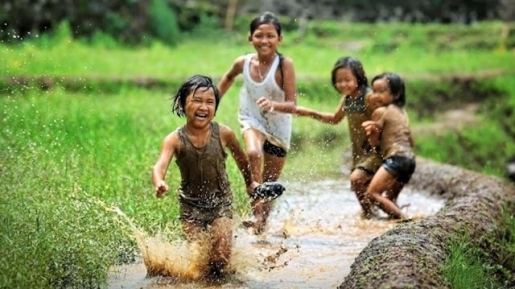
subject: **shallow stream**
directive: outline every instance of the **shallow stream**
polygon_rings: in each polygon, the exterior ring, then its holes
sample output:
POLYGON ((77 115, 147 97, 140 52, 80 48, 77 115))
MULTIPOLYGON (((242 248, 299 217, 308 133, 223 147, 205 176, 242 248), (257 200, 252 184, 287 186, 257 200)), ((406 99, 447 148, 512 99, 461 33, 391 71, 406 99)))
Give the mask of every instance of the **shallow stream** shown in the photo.
MULTIPOLYGON (((380 220, 361 220, 360 215, 360 208, 355 196, 351 191, 348 178, 303 182, 283 182, 287 187, 286 193, 277 200, 269 222, 267 233, 262 236, 254 236, 239 225, 241 220, 235 220, 234 243, 232 266, 235 273, 222 283, 216 284, 194 281, 187 282, 169 277, 147 277, 145 263, 141 260, 135 263, 114 268, 109 277, 108 289, 200 288, 336 288, 350 271, 350 267, 355 258, 370 241, 398 224, 394 221, 380 220)), ((407 186, 398 197, 398 206, 409 205, 402 210, 416 220, 435 213, 444 206, 444 201, 424 193, 411 190, 407 186)), ((178 255, 180 250, 176 245, 174 250, 168 250, 161 254, 178 255)), ((154 246, 155 250, 163 250, 163 244, 154 246)))

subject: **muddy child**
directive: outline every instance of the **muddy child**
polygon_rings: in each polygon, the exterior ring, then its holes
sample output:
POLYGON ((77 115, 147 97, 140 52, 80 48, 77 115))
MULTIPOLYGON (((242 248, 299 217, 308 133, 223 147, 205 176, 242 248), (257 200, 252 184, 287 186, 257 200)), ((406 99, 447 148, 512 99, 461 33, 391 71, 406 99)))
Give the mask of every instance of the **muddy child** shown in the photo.
MULTIPOLYGON (((251 21, 248 40, 256 52, 236 58, 231 67, 223 76, 218 86, 222 97, 228 91, 238 75, 243 74, 243 83, 239 95, 239 112, 238 117, 254 180, 260 183, 277 181, 284 167, 287 153, 290 147, 292 127, 292 114, 295 110, 296 102, 296 93, 295 74, 293 61, 278 52, 278 48, 283 38, 281 34, 282 29, 280 21, 273 13, 266 12, 251 21)), ((274 201, 264 201, 251 198, 252 216, 243 222, 244 226, 251 228, 255 234, 260 234, 264 231, 268 217, 274 201)))
POLYGON ((373 214, 373 208, 365 193, 368 185, 374 174, 382 162, 380 155, 368 144, 366 132, 362 126, 363 122, 371 119, 373 109, 377 104, 372 103, 370 99, 371 94, 371 90, 368 86, 368 82, 363 65, 359 60, 353 57, 342 57, 336 61, 331 72, 331 80, 333 86, 341 96, 340 102, 335 112, 320 112, 305 107, 297 106, 296 115, 301 116, 307 116, 322 122, 335 125, 339 123, 347 116, 348 126, 351 141, 352 165, 350 178, 351 188, 355 193, 362 209, 362 216, 369 219, 373 214))
POLYGON ((230 260, 233 236, 232 211, 232 203, 233 197, 226 169, 226 163, 227 155, 225 149, 228 148, 242 174, 248 191, 253 191, 258 184, 252 180, 249 162, 233 131, 229 127, 213 121, 220 99, 220 93, 209 77, 199 75, 195 75, 186 80, 180 87, 173 98, 172 110, 177 116, 186 118, 186 123, 166 136, 162 144, 161 152, 152 172, 152 180, 157 197, 162 197, 169 189, 164 177, 174 156, 181 175, 181 181, 178 191, 178 197, 180 208, 180 219, 183 230, 189 243, 196 244, 207 237, 210 243, 206 253, 208 257, 206 269, 202 268, 203 264, 192 264, 195 268, 190 268, 191 278, 196 279, 200 278, 206 273, 213 275, 223 274, 230 260))
POLYGON ((415 154, 413 150, 414 143, 410 129, 409 119, 404 107, 406 101, 405 86, 404 82, 399 75, 387 72, 376 76, 372 81, 373 92, 372 97, 376 103, 390 103, 389 105, 380 107, 374 110, 371 120, 366 121, 362 124, 369 138, 370 145, 381 154, 383 163, 373 177, 366 191, 367 196, 385 212, 394 219, 407 219, 396 204, 396 200, 403 187, 410 179, 416 167, 415 154))

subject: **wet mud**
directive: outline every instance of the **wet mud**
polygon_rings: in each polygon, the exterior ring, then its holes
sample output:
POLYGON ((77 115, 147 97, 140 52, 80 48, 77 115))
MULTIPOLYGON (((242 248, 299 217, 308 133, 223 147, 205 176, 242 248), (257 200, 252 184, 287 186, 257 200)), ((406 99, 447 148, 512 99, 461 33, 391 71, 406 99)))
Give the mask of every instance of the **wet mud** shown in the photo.
MULTIPOLYGON (((188 281, 180 277, 187 275, 187 255, 184 250, 184 244, 172 244, 141 236, 137 243, 143 244, 142 259, 137 263, 114 268, 109 278, 109 288, 292 288, 336 288, 350 272, 351 266, 355 259, 371 240, 399 226, 397 222, 384 219, 362 220, 360 216, 360 208, 352 191, 348 180, 344 174, 341 179, 329 179, 305 182, 284 182, 288 189, 276 202, 266 234, 259 236, 252 235, 241 226, 241 220, 235 220, 234 248, 231 269, 234 273, 220 283, 212 284, 211 280, 188 281), (177 277, 148 277, 145 257, 154 259, 154 266, 159 267, 159 262, 173 264, 177 277)), ((423 219, 435 214, 443 207, 445 200, 439 196, 407 188, 399 196, 398 205, 407 205, 403 211, 417 219, 423 219)))
POLYGON ((474 244, 479 246, 499 235, 499 228, 505 204, 515 202, 515 187, 505 180, 465 170, 449 165, 441 164, 426 160, 418 160, 416 173, 410 183, 410 188, 417 191, 423 191, 429 194, 446 200, 446 206, 436 214, 415 222, 402 224, 393 228, 381 236, 371 241, 361 252, 352 265, 350 272, 338 288, 449 288, 439 271, 448 253, 447 248, 450 241, 458 236, 468 235, 474 244))
MULTIPOLYGON (((283 181, 288 189, 278 200, 271 215, 267 233, 259 237, 251 234, 241 226, 241 220, 235 219, 233 259, 230 266, 233 273, 223 280, 206 280, 188 281, 180 276, 172 277, 148 276, 143 256, 139 262, 114 268, 110 274, 108 288, 302 288, 449 288, 441 275, 440 268, 448 254, 447 247, 450 241, 457 236, 469 235, 471 240, 484 247, 486 241, 499 235, 498 228, 506 203, 515 201, 515 187, 505 180, 418 158, 417 169, 410 183, 398 197, 399 206, 408 205, 402 210, 415 219, 407 223, 399 223, 385 219, 365 220, 360 219, 360 208, 351 190, 345 172, 340 179, 329 179, 305 182, 283 181)), ((139 242, 146 246, 147 254, 159 256, 161 262, 184 263, 184 244, 159 243, 154 239, 142 238, 139 242)))

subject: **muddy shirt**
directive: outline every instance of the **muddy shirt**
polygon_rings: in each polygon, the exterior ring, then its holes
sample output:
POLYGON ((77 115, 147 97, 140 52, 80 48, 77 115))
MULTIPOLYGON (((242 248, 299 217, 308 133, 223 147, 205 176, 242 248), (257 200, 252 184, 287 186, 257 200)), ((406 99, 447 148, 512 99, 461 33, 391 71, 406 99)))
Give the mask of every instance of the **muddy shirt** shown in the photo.
POLYGON ((343 111, 347 117, 351 142, 351 147, 353 159, 353 168, 362 168, 368 170, 366 171, 375 172, 382 163, 381 156, 372 149, 368 142, 368 139, 365 131, 362 125, 363 122, 371 119, 372 112, 368 106, 367 102, 368 98, 371 94, 371 91, 368 87, 363 89, 361 95, 357 98, 352 98, 349 96, 345 96, 343 111))
POLYGON ((409 125, 409 119, 405 110, 393 104, 391 104, 386 107, 379 108, 382 113, 378 113, 374 115, 372 120, 376 121, 381 129, 380 145, 380 149, 383 159, 386 159, 392 156, 400 156, 410 158, 414 158, 415 156, 411 143, 411 133, 409 125))
POLYGON ((177 154, 176 161, 181 173, 181 183, 179 189, 179 199, 182 204, 186 204, 190 206, 209 209, 224 206, 226 207, 232 205, 232 193, 230 187, 229 179, 225 167, 227 155, 224 150, 220 138, 219 127, 217 123, 212 122, 210 136, 206 145, 200 148, 195 147, 184 131, 184 126, 179 129, 178 132, 181 142, 181 148, 177 154))

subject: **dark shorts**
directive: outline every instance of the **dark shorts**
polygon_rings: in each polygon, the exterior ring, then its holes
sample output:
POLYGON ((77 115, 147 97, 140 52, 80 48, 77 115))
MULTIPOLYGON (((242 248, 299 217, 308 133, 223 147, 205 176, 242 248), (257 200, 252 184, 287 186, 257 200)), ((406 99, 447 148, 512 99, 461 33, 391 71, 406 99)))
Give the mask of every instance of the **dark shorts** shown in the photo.
POLYGON ((223 205, 212 208, 204 208, 196 206, 190 204, 185 202, 180 202, 180 214, 179 219, 182 221, 193 222, 204 225, 210 225, 214 220, 222 217, 226 217, 232 219, 233 216, 232 211, 232 204, 227 204, 223 205))
POLYGON ((369 175, 373 175, 376 173, 362 166, 358 166, 356 167, 352 169, 351 168, 351 172, 352 172, 357 169, 362 171, 369 175))
POLYGON ((387 158, 384 162, 382 166, 395 177, 396 180, 402 183, 407 183, 410 179, 415 170, 416 166, 416 162, 414 158, 410 158, 399 156, 394 156, 387 158))
POLYGON ((267 140, 264 143, 263 148, 264 152, 273 155, 277 157, 282 157, 282 158, 286 157, 287 153, 288 152, 284 149, 271 143, 267 140))

